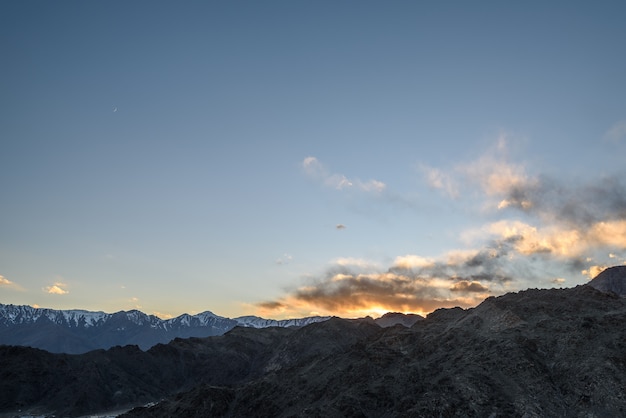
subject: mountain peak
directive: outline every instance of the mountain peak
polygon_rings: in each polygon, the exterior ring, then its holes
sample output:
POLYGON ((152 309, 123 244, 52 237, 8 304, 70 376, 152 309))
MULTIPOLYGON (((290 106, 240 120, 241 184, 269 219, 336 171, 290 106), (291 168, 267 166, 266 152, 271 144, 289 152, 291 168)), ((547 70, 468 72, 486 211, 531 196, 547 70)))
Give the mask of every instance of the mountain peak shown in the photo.
POLYGON ((595 278, 588 283, 588 285, 602 292, 612 292, 622 297, 626 297, 626 265, 621 265, 619 266, 609 267, 596 276, 595 278))

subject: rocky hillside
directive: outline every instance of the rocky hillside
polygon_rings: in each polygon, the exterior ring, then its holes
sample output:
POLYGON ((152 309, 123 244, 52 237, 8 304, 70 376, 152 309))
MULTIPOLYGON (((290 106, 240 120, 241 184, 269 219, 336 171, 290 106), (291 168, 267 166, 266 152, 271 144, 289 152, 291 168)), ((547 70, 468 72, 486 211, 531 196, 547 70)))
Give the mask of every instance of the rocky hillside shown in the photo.
POLYGON ((168 344, 160 344, 145 352, 131 346, 73 356, 20 347, 0 347, 0 411, 9 414, 18 410, 67 416, 77 416, 140 404, 124 417, 230 417, 251 416, 284 417, 300 416, 349 417, 475 416, 512 417, 626 416, 626 300, 613 291, 602 291, 588 285, 567 289, 531 290, 489 298, 474 309, 439 309, 408 328, 400 325, 383 328, 370 319, 350 320, 335 318, 299 328, 235 328, 221 337, 177 339, 168 344))
MULTIPOLYGON (((449 309, 436 311, 410 329, 400 328, 376 329, 373 324, 365 322, 357 324, 338 320, 301 329, 302 333, 319 333, 331 341, 338 336, 353 335, 355 340, 332 345, 299 355, 284 343, 273 355, 265 367, 265 375, 241 385, 203 385, 149 407, 136 408, 124 417, 217 416, 237 416, 412 417, 435 416, 456 417, 563 417, 578 416, 607 417, 626 416, 626 308, 624 300, 612 294, 602 293, 589 286, 582 286, 574 289, 556 290, 532 290, 489 299, 473 310, 449 309)), ((308 345, 291 342, 300 348, 308 345)))

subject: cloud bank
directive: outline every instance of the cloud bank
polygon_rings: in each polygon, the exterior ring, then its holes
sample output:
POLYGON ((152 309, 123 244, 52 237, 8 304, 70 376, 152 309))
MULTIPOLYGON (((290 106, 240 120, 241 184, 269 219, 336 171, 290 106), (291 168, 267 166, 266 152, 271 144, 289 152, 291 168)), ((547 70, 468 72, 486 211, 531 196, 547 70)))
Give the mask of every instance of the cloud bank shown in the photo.
MULTIPOLYGON (((410 254, 399 256, 384 269, 376 263, 358 259, 335 259, 324 272, 309 279, 280 298, 256 305, 266 314, 304 314, 312 312, 353 317, 390 311, 427 313, 439 307, 473 306, 489 296, 530 287, 548 287, 577 284, 595 276, 609 265, 624 263, 626 258, 626 171, 601 178, 590 178, 585 184, 576 184, 539 174, 531 174, 524 163, 511 160, 507 152, 508 144, 504 137, 477 159, 449 167, 437 168, 418 163, 419 170, 429 187, 442 191, 442 196, 467 207, 478 201, 476 211, 484 216, 484 224, 459 232, 461 248, 435 257, 410 254)), ((315 157, 308 157, 302 163, 305 173, 336 189, 355 188, 365 192, 379 192, 387 186, 374 180, 365 182, 329 172, 315 157)), ((611 131, 612 138, 622 137, 622 125, 618 124, 611 131)))

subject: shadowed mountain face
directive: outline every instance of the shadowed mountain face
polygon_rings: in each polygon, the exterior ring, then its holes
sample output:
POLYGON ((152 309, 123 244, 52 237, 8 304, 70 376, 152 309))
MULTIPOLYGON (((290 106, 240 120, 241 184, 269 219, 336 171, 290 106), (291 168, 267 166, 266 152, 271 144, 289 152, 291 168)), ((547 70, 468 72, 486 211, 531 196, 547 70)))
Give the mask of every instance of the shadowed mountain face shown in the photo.
POLYGON ((235 328, 223 336, 174 340, 166 345, 160 344, 145 352, 131 346, 73 356, 16 347, 0 347, 0 410, 9 413, 19 409, 73 416, 159 401, 154 405, 134 408, 125 417, 279 416, 370 417, 401 416, 626 416, 626 299, 587 285, 570 289, 530 290, 488 299, 474 309, 439 309, 409 328, 398 325, 383 328, 370 319, 356 320, 332 319, 299 328, 235 328))
POLYGON ((612 292, 622 297, 626 297, 626 266, 617 266, 608 268, 602 272, 591 281, 589 285, 603 292, 612 292))

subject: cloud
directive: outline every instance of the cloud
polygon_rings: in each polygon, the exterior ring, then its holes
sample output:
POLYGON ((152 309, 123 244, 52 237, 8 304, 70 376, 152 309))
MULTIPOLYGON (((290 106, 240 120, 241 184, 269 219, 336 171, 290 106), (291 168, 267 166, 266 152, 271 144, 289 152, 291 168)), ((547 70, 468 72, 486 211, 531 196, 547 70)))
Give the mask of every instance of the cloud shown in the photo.
POLYGON ((476 292, 485 293, 489 291, 489 289, 481 284, 480 282, 463 280, 456 283, 450 288, 451 291, 456 292, 476 292))
POLYGON ((142 309, 142 305, 139 304, 140 300, 138 297, 132 297, 127 301, 130 302, 133 307, 133 309, 142 309))
POLYGON ((379 264, 369 260, 359 258, 345 257, 341 257, 334 260, 335 265, 341 267, 355 267, 366 270, 369 269, 379 269, 379 264))
POLYGON ((397 257, 386 270, 381 269, 378 264, 368 260, 348 258, 336 259, 321 277, 312 278, 306 284, 291 291, 284 297, 271 301, 265 301, 256 305, 266 312, 274 309, 283 313, 291 313, 316 311, 324 313, 349 317, 380 314, 388 311, 409 312, 424 314, 441 307, 469 307, 475 305, 491 294, 491 289, 483 284, 487 280, 496 291, 504 291, 512 280, 510 276, 501 266, 495 248, 471 251, 456 251, 435 259, 427 258, 412 254, 397 257))
POLYGON ((449 196, 456 199, 459 195, 459 187, 458 183, 451 174, 445 172, 440 169, 431 167, 424 164, 419 164, 419 168, 425 177, 429 186, 436 189, 442 190, 449 196))
POLYGON ((4 276, 0 275, 0 286, 11 286, 15 284, 11 281, 5 278, 4 276))
POLYGON ((289 254, 286 253, 284 254, 276 260, 276 264, 281 265, 285 264, 289 264, 293 259, 293 256, 289 254))
POLYGON ((626 139, 626 120, 623 120, 616 123, 606 132, 605 137, 606 139, 614 142, 618 142, 626 139))
POLYGON ((166 313, 159 312, 154 310, 152 314, 160 318, 161 319, 167 320, 168 319, 172 319, 174 316, 170 314, 166 313))
POLYGON ((535 187, 537 179, 527 174, 525 165, 510 161, 508 155, 508 144, 505 137, 501 137, 495 146, 489 150, 482 156, 471 162, 459 165, 456 170, 468 183, 477 185, 488 198, 497 198, 495 206, 499 209, 510 207, 516 207, 527 208, 532 206, 532 202, 527 197, 523 191, 535 187))
POLYGON ((431 259, 426 258, 416 255, 397 256, 393 265, 397 268, 406 269, 421 268, 432 267, 436 263, 431 259))
POLYGON ((501 195, 504 201, 510 202, 506 206, 536 217, 544 223, 553 223, 566 224, 579 227, 588 227, 603 221, 612 221, 626 219, 626 184, 624 180, 624 173, 592 180, 584 184, 571 185, 546 177, 539 177, 532 183, 520 184, 508 189, 503 189, 501 195))
MULTIPOLYGON (((397 255, 386 267, 358 258, 337 258, 323 273, 311 276, 299 286, 288 290, 284 296, 258 304, 256 308, 283 314, 294 314, 314 311, 350 317, 388 311, 427 313, 437 308, 457 306, 466 307, 474 306, 487 296, 539 286, 550 286, 581 282, 594 277, 608 265, 624 258, 626 251, 626 171, 599 178, 590 178, 584 183, 574 183, 531 172, 526 164, 510 159, 508 145, 504 137, 480 157, 447 169, 419 166, 428 184, 482 218, 484 223, 458 232, 462 246, 435 257, 418 254, 397 255), (482 210, 474 211, 476 203, 482 210)), ((302 162, 309 174, 337 188, 355 187, 356 181, 337 174, 329 174, 313 156, 302 162)))
POLYGON ((264 309, 271 310, 279 310, 283 309, 287 307, 286 305, 280 302, 274 301, 271 301, 267 302, 263 302, 258 304, 258 306, 264 309))
POLYGON ((422 163, 417 164, 429 187, 441 190, 449 197, 456 199, 481 192, 486 199, 487 207, 500 209, 519 206, 524 208, 529 207, 531 203, 524 194, 524 190, 532 188, 538 180, 527 174, 527 170, 524 164, 511 161, 508 156, 508 143, 505 136, 501 136, 493 147, 487 150, 483 155, 472 161, 458 164, 451 168, 443 169, 432 167, 422 163))
POLYGON ((70 292, 64 288, 68 285, 60 282, 55 282, 52 286, 48 286, 43 288, 43 291, 49 294, 62 295, 68 294, 70 292))
POLYGON ((332 173, 315 157, 310 156, 305 158, 301 164, 304 171, 309 177, 319 181, 327 187, 333 188, 337 190, 346 190, 353 189, 368 193, 379 193, 385 190, 386 186, 383 182, 376 180, 363 181, 357 178, 351 179, 342 174, 332 173))

